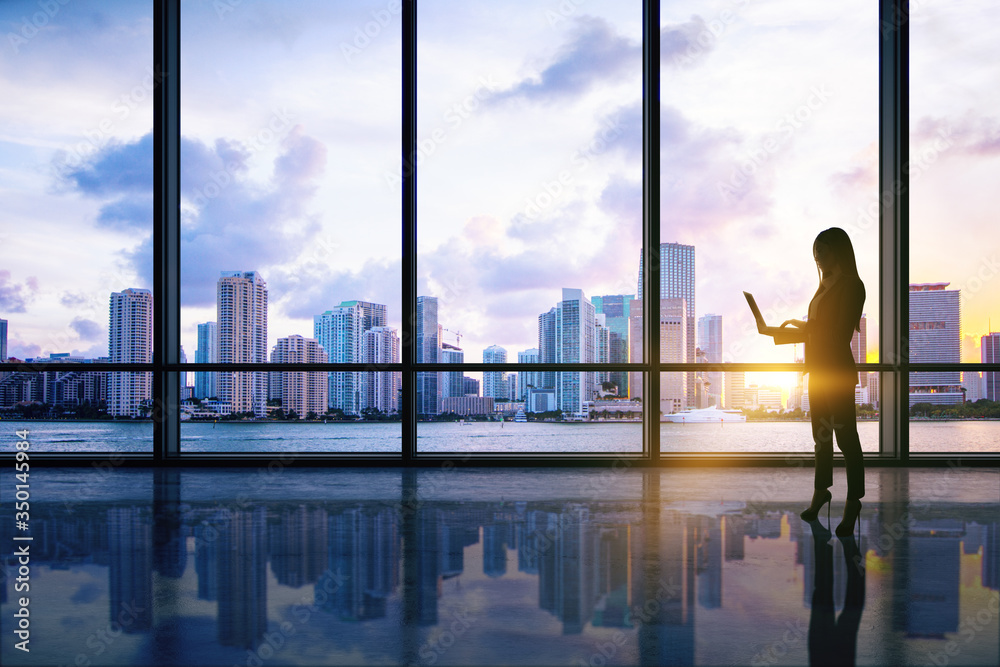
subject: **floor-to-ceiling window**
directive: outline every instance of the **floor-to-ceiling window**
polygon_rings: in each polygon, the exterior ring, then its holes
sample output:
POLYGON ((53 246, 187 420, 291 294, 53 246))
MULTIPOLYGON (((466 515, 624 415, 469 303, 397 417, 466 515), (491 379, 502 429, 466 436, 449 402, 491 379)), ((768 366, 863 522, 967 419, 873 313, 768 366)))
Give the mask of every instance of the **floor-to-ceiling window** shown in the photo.
POLYGON ((286 451, 401 458, 546 454, 581 456, 809 452, 809 379, 802 374, 801 346, 776 346, 758 334, 742 291, 753 292, 769 325, 804 316, 815 285, 812 240, 825 227, 843 227, 851 237, 868 297, 853 347, 860 370, 855 403, 866 453, 998 452, 995 432, 998 338, 992 331, 995 226, 988 221, 996 126, 991 111, 989 8, 904 10, 890 2, 821 8, 758 3, 592 3, 300 2, 159 1, 64 5, 49 14, 30 3, 4 3, 10 33, 3 50, 6 127, 1 187, 8 193, 0 278, 0 329, 11 364, 0 373, 2 418, 29 421, 43 452, 130 451, 197 455, 286 451), (887 90, 909 90, 908 161, 886 148, 905 122, 886 110, 887 90), (981 34, 955 41, 956 26, 982 25, 981 34), (902 240, 887 247, 910 262, 887 263, 886 238, 902 240), (164 51, 179 67, 156 69, 164 51), (171 350, 153 349, 161 333, 171 350), (910 312, 886 322, 896 306, 910 312))

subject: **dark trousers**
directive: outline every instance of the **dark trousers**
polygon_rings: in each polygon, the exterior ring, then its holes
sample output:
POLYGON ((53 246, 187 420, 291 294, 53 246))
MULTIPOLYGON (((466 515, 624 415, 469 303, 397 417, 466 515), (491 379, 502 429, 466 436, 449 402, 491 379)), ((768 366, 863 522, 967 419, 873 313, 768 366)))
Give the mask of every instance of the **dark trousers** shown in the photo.
POLYGON ((829 381, 814 377, 810 379, 809 404, 813 436, 815 444, 815 489, 827 489, 833 485, 833 440, 835 434, 837 445, 845 458, 848 486, 847 498, 859 499, 865 495, 863 455, 857 430, 854 385, 841 381, 829 381))

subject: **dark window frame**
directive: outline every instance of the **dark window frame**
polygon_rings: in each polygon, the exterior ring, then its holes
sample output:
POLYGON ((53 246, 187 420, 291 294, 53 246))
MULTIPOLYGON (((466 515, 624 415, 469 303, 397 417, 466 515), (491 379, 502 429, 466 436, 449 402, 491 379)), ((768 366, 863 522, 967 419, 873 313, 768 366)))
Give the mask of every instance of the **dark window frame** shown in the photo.
MULTIPOLYGON (((658 416, 644 411, 642 454, 622 454, 430 454, 417 452, 416 373, 422 371, 524 371, 523 364, 414 364, 417 294, 416 191, 416 156, 417 0, 402 0, 402 160, 414 167, 403 172, 401 220, 404 317, 401 330, 401 363, 374 367, 362 364, 180 364, 180 0, 153 0, 154 23, 153 68, 164 75, 154 91, 154 277, 154 361, 150 364, 58 364, 59 370, 148 371, 154 373, 153 454, 86 453, 44 456, 51 462, 88 465, 111 454, 123 462, 145 464, 254 465, 279 459, 282 465, 323 462, 340 465, 453 465, 457 462, 490 465, 599 465, 626 466, 717 463, 747 465, 801 464, 812 460, 809 453, 661 453, 658 416), (180 384, 181 372, 210 371, 367 371, 402 372, 401 452, 386 454, 272 452, 257 454, 180 452, 180 384)), ((880 363, 859 364, 859 371, 880 371, 880 452, 865 459, 882 465, 939 464, 954 462, 956 455, 909 454, 908 377, 909 371, 1000 371, 1000 364, 909 364, 907 353, 909 325, 908 300, 909 270, 908 177, 904 168, 909 158, 909 26, 906 0, 879 0, 880 24, 871 28, 879 40, 879 187, 882 194, 879 229, 880 363)), ((660 245, 659 178, 660 0, 643 0, 643 247, 657 249, 660 245)), ((673 371, 799 371, 799 364, 749 363, 703 364, 661 363, 655 353, 639 364, 532 364, 531 371, 639 371, 644 375, 644 403, 659 406, 659 373, 673 371)), ((643 310, 657 312, 660 269, 656 252, 644 255, 643 310)), ((658 317, 644 319, 644 350, 659 350, 658 317)), ((964 463, 997 465, 1000 454, 961 454, 964 463)), ((31 364, 27 369, 43 371, 48 364, 31 364)))

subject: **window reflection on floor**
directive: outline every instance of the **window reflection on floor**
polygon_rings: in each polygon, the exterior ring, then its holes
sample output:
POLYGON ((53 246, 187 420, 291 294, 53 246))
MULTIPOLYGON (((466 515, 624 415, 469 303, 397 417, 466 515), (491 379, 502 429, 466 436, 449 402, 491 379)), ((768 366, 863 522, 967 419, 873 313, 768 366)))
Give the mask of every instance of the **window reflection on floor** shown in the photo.
MULTIPOLYGON (((998 641, 998 481, 996 470, 964 470, 953 494, 927 482, 956 472, 915 470, 912 496, 909 470, 872 470, 856 537, 840 540, 829 534, 826 516, 809 525, 797 517, 811 494, 811 471, 521 471, 288 471, 277 472, 125 472, 105 477, 104 492, 75 492, 74 478, 86 480, 87 472, 51 471, 34 488, 30 549, 31 653, 3 641, 3 664, 571 664, 805 664, 811 650, 867 664, 996 664, 998 641)), ((18 605, 17 559, 8 548, 1 629, 10 638, 18 605)), ((842 490, 834 495, 833 524, 843 508, 842 490)))

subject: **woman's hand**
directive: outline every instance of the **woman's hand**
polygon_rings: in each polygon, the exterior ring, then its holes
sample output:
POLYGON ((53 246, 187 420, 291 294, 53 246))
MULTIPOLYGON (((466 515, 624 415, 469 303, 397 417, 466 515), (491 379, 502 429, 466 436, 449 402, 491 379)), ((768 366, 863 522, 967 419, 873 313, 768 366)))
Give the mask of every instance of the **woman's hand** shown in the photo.
POLYGON ((789 325, 800 328, 804 328, 807 326, 805 321, 795 319, 787 320, 780 325, 781 329, 789 325))

